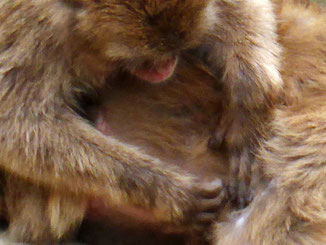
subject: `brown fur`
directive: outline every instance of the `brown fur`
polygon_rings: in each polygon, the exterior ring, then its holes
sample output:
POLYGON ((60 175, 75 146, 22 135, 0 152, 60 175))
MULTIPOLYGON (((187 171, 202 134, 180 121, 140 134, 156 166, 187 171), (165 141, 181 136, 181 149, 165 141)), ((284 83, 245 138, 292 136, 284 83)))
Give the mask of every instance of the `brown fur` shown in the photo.
POLYGON ((215 244, 221 245, 234 244, 266 245, 287 244, 326 244, 326 220, 325 216, 326 206, 326 183, 325 178, 326 172, 325 165, 326 157, 324 153, 325 144, 326 100, 326 10, 314 3, 311 3, 307 0, 275 0, 278 6, 277 13, 279 20, 279 31, 280 42, 284 48, 284 56, 282 74, 285 84, 285 96, 282 104, 275 110, 275 118, 271 124, 271 137, 260 147, 257 165, 264 170, 265 178, 273 179, 266 190, 256 196, 251 205, 237 215, 231 223, 218 225, 215 244))
POLYGON ((215 148, 224 145, 229 152, 230 172, 233 180, 230 184, 230 190, 233 197, 237 199, 240 205, 245 205, 250 195, 248 186, 250 179, 252 156, 257 144, 265 135, 266 125, 271 118, 271 109, 278 99, 283 83, 279 73, 281 49, 277 42, 276 23, 272 1, 266 0, 259 1, 253 0, 220 0, 215 2, 212 12, 217 11, 216 25, 204 44, 200 47, 196 53, 205 60, 207 64, 215 74, 220 76, 223 83, 225 108, 222 116, 219 121, 215 136, 209 143, 215 148))
POLYGON ((177 168, 168 166, 128 145, 122 143, 110 137, 106 137, 77 114, 79 95, 89 94, 103 87, 108 76, 111 81, 119 70, 126 70, 133 73, 138 70, 159 67, 175 57, 183 49, 193 47, 206 29, 206 2, 198 1, 130 1, 108 0, 97 1, 85 0, 1 0, 0 6, 0 165, 5 177, 5 197, 8 208, 9 228, 8 237, 20 242, 40 242, 65 238, 82 219, 89 199, 94 198, 107 199, 113 205, 134 204, 151 209, 159 220, 172 222, 189 221, 189 212, 196 210, 197 202, 194 195, 192 178, 177 168))
MULTIPOLYGON (((179 166, 199 177, 199 181, 209 183, 218 177, 228 182, 228 166, 226 162, 226 156, 221 152, 213 152, 207 148, 207 142, 210 137, 221 114, 223 95, 221 88, 216 86, 216 79, 198 60, 186 58, 180 60, 175 77, 171 82, 157 86, 152 86, 128 77, 120 78, 120 82, 113 87, 113 93, 107 99, 106 92, 103 93, 104 105, 95 107, 93 118, 97 127, 106 134, 114 137, 126 143, 140 147, 147 153, 168 163, 179 166)), ((142 213, 138 214, 138 219, 130 217, 123 219, 126 215, 126 209, 122 208, 120 212, 104 209, 107 214, 103 213, 103 208, 93 209, 90 214, 101 211, 100 217, 107 217, 107 231, 98 232, 100 226, 94 222, 83 227, 83 235, 90 244, 115 244, 114 239, 118 239, 119 244, 138 244, 140 239, 145 244, 202 244, 202 240, 180 227, 166 227, 152 221, 147 221, 149 217, 142 213)), ((213 215, 221 220, 224 213, 218 208, 225 194, 222 192, 216 199, 213 195, 211 200, 215 205, 215 210, 203 215, 213 215)))
POLYGON ((119 71, 123 70, 144 77, 175 59, 180 51, 198 46, 200 51, 207 46, 213 48, 213 55, 206 58, 213 71, 224 69, 223 76, 230 109, 222 124, 231 126, 226 135, 228 145, 242 152, 243 140, 233 139, 240 125, 245 122, 245 131, 249 142, 263 125, 266 118, 265 112, 282 84, 278 71, 279 49, 275 39, 273 10, 269 2, 245 1, 180 1, 176 0, 162 1, 153 0, 139 1, 104 0, 97 1, 85 0, 1 0, 0 5, 0 72, 0 113, 1 117, 0 128, 0 165, 5 174, 7 205, 12 205, 8 214, 10 221, 9 236, 21 241, 41 241, 45 239, 57 239, 65 237, 70 229, 81 221, 89 198, 107 198, 114 204, 134 204, 153 209, 158 219, 175 222, 187 219, 189 212, 195 208, 197 203, 192 189, 193 183, 190 176, 173 167, 165 167, 158 161, 134 148, 102 135, 77 114, 79 96, 103 88, 107 76, 110 83, 119 71), (24 203, 32 203, 33 198, 20 195, 25 185, 35 189, 35 196, 42 200, 34 203, 47 203, 41 215, 48 225, 40 226, 39 221, 30 217, 24 203), (241 115, 230 123, 224 123, 235 115, 241 115), (248 114, 253 115, 250 120, 242 121, 248 114), (65 218, 71 209, 71 219, 65 218), (257 119, 257 124, 252 125, 252 119, 257 119), (15 217, 16 212, 21 218, 15 217), (67 201, 67 196, 73 200, 67 201))
POLYGON ((194 173, 202 177, 209 175, 214 179, 219 172, 225 173, 227 165, 223 155, 207 149, 207 142, 216 122, 219 118, 222 105, 223 95, 221 89, 217 86, 215 77, 195 59, 188 57, 181 59, 174 78, 167 83, 154 86, 129 77, 121 77, 116 85, 111 85, 112 93, 106 97, 106 92, 102 92, 103 103, 100 107, 96 106, 91 120, 95 122, 95 126, 106 135, 113 136, 121 141, 138 147, 147 153, 168 163, 181 166, 183 168, 190 170, 194 167, 194 173), (205 158, 197 160, 203 151, 205 158), (203 163, 207 167, 199 167, 203 163), (215 169, 212 174, 211 168, 215 169))

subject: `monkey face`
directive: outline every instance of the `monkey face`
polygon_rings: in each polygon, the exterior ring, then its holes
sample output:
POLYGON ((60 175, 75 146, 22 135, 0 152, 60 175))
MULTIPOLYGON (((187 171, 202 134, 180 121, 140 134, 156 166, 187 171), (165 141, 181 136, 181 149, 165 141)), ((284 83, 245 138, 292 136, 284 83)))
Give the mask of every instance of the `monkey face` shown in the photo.
POLYGON ((199 43, 201 37, 209 25, 207 6, 209 1, 205 0, 132 0, 64 0, 74 4, 76 11, 77 23, 76 28, 80 35, 88 40, 90 44, 99 49, 106 59, 121 64, 121 66, 142 79, 152 82, 159 82, 168 78, 173 72, 177 61, 177 57, 181 50, 187 49, 193 47, 199 43))

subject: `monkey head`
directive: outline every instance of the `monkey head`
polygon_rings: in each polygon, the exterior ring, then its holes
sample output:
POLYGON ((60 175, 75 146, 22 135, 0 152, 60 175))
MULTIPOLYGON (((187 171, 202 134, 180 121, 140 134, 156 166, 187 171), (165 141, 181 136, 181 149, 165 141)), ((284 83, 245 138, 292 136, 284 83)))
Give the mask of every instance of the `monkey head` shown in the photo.
POLYGON ((61 0, 73 7, 75 21, 74 32, 83 40, 87 40, 89 46, 101 54, 104 59, 146 81, 155 83, 163 81, 170 77, 173 73, 180 51, 193 47, 198 43, 202 35, 209 27, 207 19, 211 17, 207 6, 210 1, 202 0, 163 0, 61 0))

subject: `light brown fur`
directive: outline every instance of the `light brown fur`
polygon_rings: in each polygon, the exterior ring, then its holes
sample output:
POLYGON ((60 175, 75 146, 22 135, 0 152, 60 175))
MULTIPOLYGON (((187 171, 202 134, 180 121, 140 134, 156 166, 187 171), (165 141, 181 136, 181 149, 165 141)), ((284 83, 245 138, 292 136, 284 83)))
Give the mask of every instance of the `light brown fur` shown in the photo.
POLYGON ((238 244, 246 245, 311 244, 326 244, 326 238, 326 195, 325 143, 326 101, 325 97, 326 85, 326 10, 314 3, 311 3, 307 0, 275 0, 277 7, 277 11, 279 26, 278 30, 280 41, 284 48, 284 57, 282 69, 282 74, 285 85, 285 94, 282 105, 278 106, 275 112, 275 118, 271 124, 271 134, 269 139, 263 142, 259 151, 257 164, 264 172, 263 177, 272 180, 266 189, 257 195, 250 206, 235 216, 232 222, 218 225, 215 244, 219 245, 238 244))
MULTIPOLYGON (((57 239, 65 237, 72 226, 79 222, 83 215, 73 213, 71 219, 66 219, 66 210, 74 210, 70 204, 82 213, 87 206, 87 200, 94 197, 107 198, 114 204, 134 204, 153 209, 159 219, 176 222, 189 218, 189 211, 196 209, 196 202, 192 188, 193 182, 188 175, 172 167, 165 167, 158 161, 134 148, 102 135, 77 114, 79 96, 102 89, 108 76, 110 82, 119 71, 126 71, 144 78, 153 77, 152 71, 157 71, 171 63, 179 53, 186 49, 195 48, 201 52, 202 47, 212 46, 213 55, 206 58, 213 71, 224 70, 223 75, 229 108, 228 115, 242 115, 231 122, 231 130, 221 130, 222 139, 226 135, 228 146, 242 153, 243 143, 241 139, 233 139, 239 126, 250 110, 250 118, 258 121, 252 128, 252 120, 246 120, 246 134, 252 140, 263 125, 267 117, 264 113, 282 84, 278 71, 279 49, 275 39, 273 12, 269 1, 258 3, 250 0, 242 1, 158 1, 154 0, 138 1, 103 0, 98 1, 82 0, 1 0, 0 5, 0 84, 1 88, 0 99, 0 132, 0 165, 6 175, 7 203, 19 208, 25 205, 11 202, 25 202, 20 193, 26 183, 34 187, 41 203, 47 203, 44 216, 48 223, 40 230, 39 221, 22 214, 21 222, 10 223, 9 235, 19 241, 41 241, 45 239, 57 239), (72 198, 72 202, 66 202, 67 194, 72 198), (20 181, 10 182, 12 176, 20 181)), ((17 210, 9 209, 9 219, 14 221, 17 210)), ((223 122, 228 121, 231 117, 226 116, 223 122)), ((223 123, 223 128, 230 123, 223 123)), ((27 202, 33 198, 26 197, 27 202)), ((173 69, 169 69, 170 76, 173 69)))
MULTIPOLYGON (((216 78, 198 60, 187 57, 180 59, 175 76, 169 83, 153 86, 129 77, 120 77, 119 82, 111 86, 112 91, 110 97, 106 96, 106 91, 101 93, 104 100, 104 105, 97 105, 91 109, 96 126, 103 132, 120 140, 125 143, 131 144, 141 148, 147 153, 168 163, 179 166, 195 175, 201 183, 209 183, 219 178, 228 181, 228 164, 226 164, 226 156, 221 152, 215 152, 207 148, 207 142, 215 128, 216 122, 219 118, 223 99, 223 93, 220 87, 216 86, 216 78)), ((144 244, 202 244, 203 240, 193 233, 186 227, 167 227, 151 220, 149 215, 136 211, 125 218, 128 208, 124 207, 119 211, 96 207, 88 214, 97 213, 97 218, 101 217, 100 221, 107 219, 107 230, 100 229, 99 222, 91 221, 88 225, 83 227, 83 237, 92 244, 114 244, 115 239, 119 239, 119 244, 138 244, 140 239, 144 244), (132 217, 131 215, 137 215, 138 218, 132 217)), ((212 203, 212 210, 202 215, 201 220, 209 226, 207 218, 211 216, 221 220, 224 213, 219 207, 226 193, 220 192, 221 186, 216 195, 212 195, 210 199, 212 203)))
POLYGON ((242 207, 250 199, 249 186, 252 159, 258 142, 265 136, 266 125, 273 116, 269 113, 279 97, 283 84, 279 71, 280 65, 281 49, 277 41, 275 16, 273 3, 268 0, 220 0, 215 2, 212 10, 217 16, 214 28, 210 35, 206 36, 207 40, 195 53, 201 57, 215 74, 220 77, 223 84, 225 106, 223 114, 219 121, 215 135, 210 142, 211 147, 217 148, 224 145, 229 152, 229 158, 232 181, 229 188, 233 197, 242 207))
POLYGON ((196 210, 197 202, 194 195, 192 178, 177 168, 164 165, 158 160, 112 138, 104 136, 77 113, 79 109, 79 96, 93 93, 97 89, 102 89, 108 77, 110 82, 118 71, 127 71, 133 73, 143 69, 151 70, 170 62, 183 49, 193 47, 206 28, 206 2, 170 1, 161 2, 153 0, 141 1, 131 1, 105 0, 101 1, 81 0, 0 0, 0 166, 5 178, 5 197, 8 208, 9 227, 8 236, 18 242, 41 242, 68 238, 70 232, 82 219, 89 199, 98 198, 109 200, 112 205, 133 204, 152 209, 159 220, 178 223, 190 221, 189 212, 196 210))
MULTIPOLYGON (((175 77, 169 83, 153 86, 126 75, 119 76, 116 82, 111 83, 109 90, 102 91, 100 97, 103 101, 98 105, 93 106, 86 111, 91 120, 95 122, 95 126, 107 135, 112 136, 124 143, 136 146, 152 156, 172 165, 176 165, 199 177, 198 181, 209 183, 219 178, 228 181, 228 164, 226 164, 226 156, 221 152, 214 152, 207 148, 207 142, 219 118, 223 99, 223 94, 220 87, 216 83, 216 79, 201 62, 188 56, 181 59, 177 68, 175 77)), ((88 209, 88 217, 80 233, 81 241, 93 244, 116 244, 119 235, 119 244, 139 244, 140 238, 143 244, 202 244, 203 240, 195 233, 187 227, 169 225, 158 222, 149 211, 123 206, 109 206, 97 199, 88 209)), ((214 220, 223 218, 224 212, 219 208, 225 194, 202 193, 208 195, 214 209, 204 215, 215 216, 214 220)), ((34 215, 38 215, 37 209, 46 207, 43 200, 36 196, 36 190, 32 187, 33 195, 25 208, 34 215), (40 202, 38 205, 32 202, 40 202)), ((208 228, 207 218, 202 217, 202 221, 207 223, 208 228)), ((214 190, 220 192, 221 186, 214 190)), ((9 200, 8 205, 16 202, 9 200)), ((10 189, 8 194, 15 193, 10 189)), ((47 222, 43 220, 40 225, 47 222)), ((100 102, 97 97, 96 103, 100 102)))

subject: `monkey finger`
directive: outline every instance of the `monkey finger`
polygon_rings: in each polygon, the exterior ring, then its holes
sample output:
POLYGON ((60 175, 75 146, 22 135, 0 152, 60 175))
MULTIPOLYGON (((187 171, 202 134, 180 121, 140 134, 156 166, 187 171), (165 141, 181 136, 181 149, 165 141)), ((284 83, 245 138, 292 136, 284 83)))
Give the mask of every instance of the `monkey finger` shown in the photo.
POLYGON ((250 200, 250 185, 249 183, 245 183, 243 180, 239 180, 238 187, 238 199, 240 207, 241 208, 243 208, 249 204, 250 200))
POLYGON ((217 214, 215 213, 199 213, 195 218, 195 226, 194 224, 195 229, 196 229, 204 228, 212 224, 217 218, 217 214))
POLYGON ((198 185, 194 187, 194 190, 197 196, 203 198, 214 198, 218 196, 220 194, 224 187, 223 181, 220 179, 216 179, 210 182, 206 182, 202 184, 198 185))
POLYGON ((229 130, 232 125, 232 121, 227 116, 223 116, 217 126, 214 135, 209 139, 208 144, 208 146, 210 149, 217 150, 224 146, 225 146, 225 141, 229 130))
POLYGON ((216 198, 212 199, 205 199, 201 200, 198 206, 198 210, 202 212, 204 211, 209 212, 215 212, 219 210, 223 205, 226 201, 226 192, 227 191, 223 190, 222 191, 216 198))

